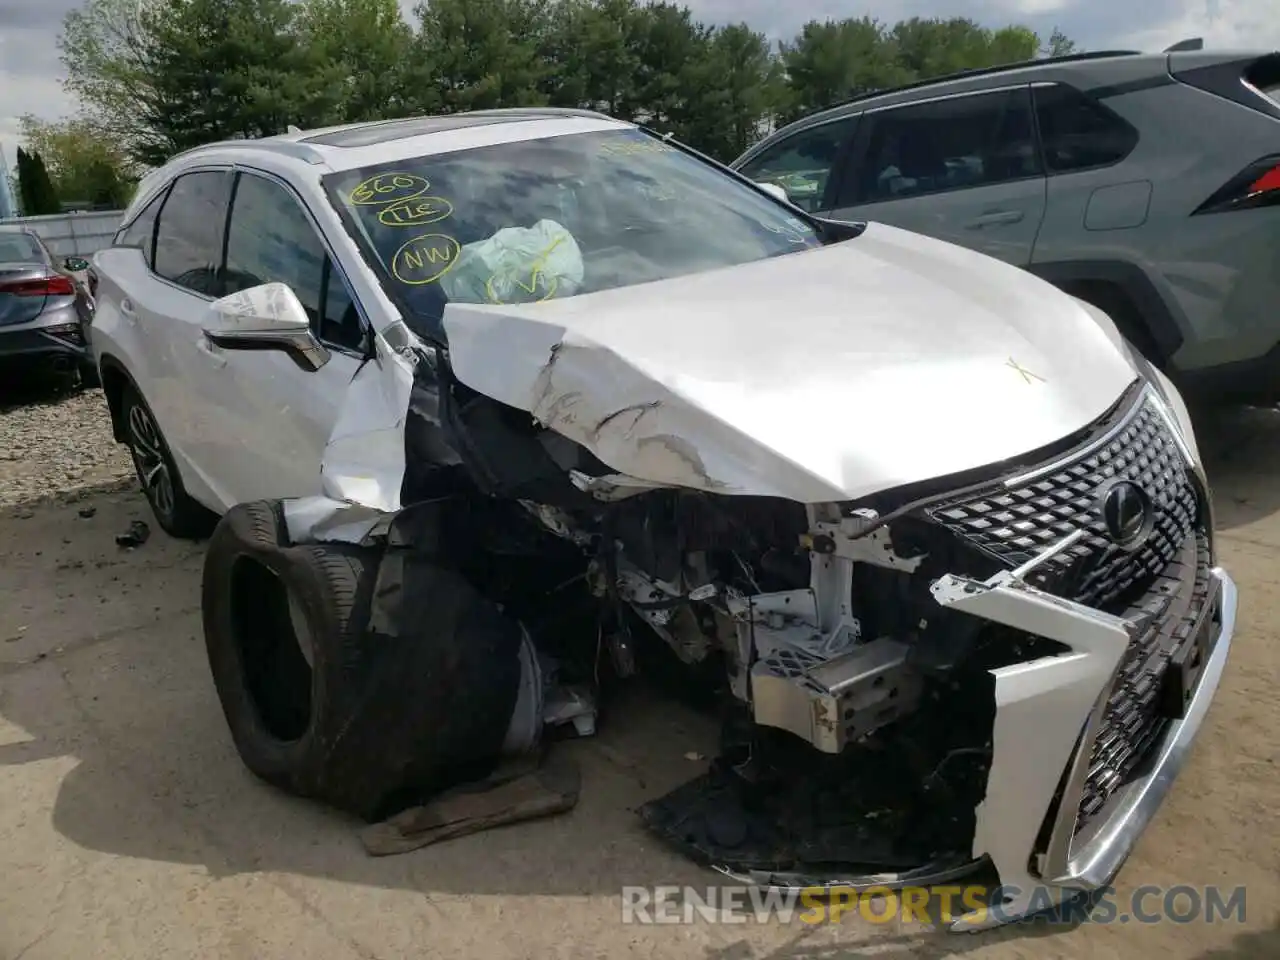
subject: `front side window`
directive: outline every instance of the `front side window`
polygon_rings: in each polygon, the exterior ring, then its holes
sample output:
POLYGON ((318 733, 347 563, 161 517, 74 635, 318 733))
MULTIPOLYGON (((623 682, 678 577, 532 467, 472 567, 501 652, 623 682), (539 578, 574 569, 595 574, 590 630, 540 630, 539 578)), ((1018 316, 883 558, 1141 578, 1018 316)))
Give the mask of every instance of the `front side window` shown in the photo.
POLYGON ((1046 166, 1050 173, 1063 173, 1112 165, 1123 159, 1132 151, 1138 140, 1137 131, 1119 116, 1081 92, 1062 83, 1034 89, 1037 117, 1046 166))
POLYGON ((310 222, 286 189, 275 183, 254 175, 242 174, 236 186, 227 239, 225 280, 228 294, 271 282, 282 282, 292 289, 314 323, 318 322, 326 251, 310 222))
POLYGON ((331 343, 355 348, 360 342, 360 319, 340 276, 332 268, 326 248, 296 198, 282 185, 260 176, 242 172, 235 188, 227 238, 225 280, 227 294, 274 281, 289 285, 304 308, 317 335, 331 343))
POLYGON ((850 117, 804 130, 763 151, 743 165, 740 172, 754 181, 775 184, 785 189, 792 202, 811 213, 820 209, 829 178, 845 143, 855 128, 857 117, 850 117))
POLYGON ((856 202, 874 202, 906 198, 972 187, 989 185, 1042 175, 1033 134, 1028 90, 1024 88, 949 98, 885 110, 866 115, 863 122, 870 126, 865 139, 866 146, 856 177, 856 202))
POLYGON ((326 276, 319 323, 318 336, 326 342, 355 351, 363 351, 366 345, 364 327, 354 300, 342 277, 335 268, 331 260, 326 260, 326 276))
POLYGON ((221 296, 219 269, 221 263, 223 231, 232 175, 227 171, 202 171, 182 175, 176 179, 161 209, 156 234, 153 269, 159 275, 194 292, 213 297, 221 296))
POLYGON ((667 143, 634 129, 567 135, 466 149, 331 174, 324 179, 331 200, 343 215, 365 255, 383 275, 391 293, 407 306, 411 322, 435 325, 449 302, 484 303, 531 302, 640 284, 762 260, 821 245, 813 224, 729 175, 667 143))

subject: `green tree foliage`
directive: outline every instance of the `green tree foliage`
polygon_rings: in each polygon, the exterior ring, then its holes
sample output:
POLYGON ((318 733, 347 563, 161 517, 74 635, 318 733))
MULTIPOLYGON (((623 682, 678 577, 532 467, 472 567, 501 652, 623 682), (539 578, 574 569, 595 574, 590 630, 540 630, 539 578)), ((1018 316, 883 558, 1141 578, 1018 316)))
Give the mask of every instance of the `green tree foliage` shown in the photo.
POLYGON ((898 62, 896 47, 879 23, 868 18, 824 22, 810 21, 792 42, 781 44, 781 56, 787 78, 788 99, 784 112, 789 119, 851 97, 900 84, 914 78, 915 73, 898 62))
POLYGON ((314 51, 316 62, 338 65, 339 95, 331 119, 337 122, 359 122, 403 115, 413 109, 412 91, 408 82, 412 61, 410 53, 414 39, 413 32, 403 18, 396 0, 310 0, 300 9, 298 25, 302 44, 314 51))
POLYGON ((69 203, 84 203, 111 208, 123 206, 129 194, 134 172, 128 159, 107 131, 83 118, 75 118, 47 123, 31 115, 25 115, 20 120, 21 135, 28 147, 43 158, 57 196, 69 203))
POLYGON ((711 39, 707 55, 689 78, 701 95, 685 135, 689 141, 713 156, 729 159, 736 157, 758 138, 763 128, 775 120, 787 93, 782 63, 773 55, 767 38, 743 23, 720 28, 711 39))
POLYGON ((699 23, 684 4, 670 0, 421 0, 410 24, 402 18, 397 0, 90 0, 67 17, 60 43, 70 91, 127 156, 149 166, 179 150, 218 138, 270 136, 291 124, 304 127, 434 112, 540 105, 592 108, 659 128, 718 158, 730 160, 775 124, 857 95, 940 74, 1071 52, 1075 45, 1057 30, 1045 41, 1024 27, 986 28, 969 19, 912 19, 889 26, 867 17, 806 23, 795 38, 775 46, 744 23, 713 27, 699 23))
POLYGON ((447 112, 494 108, 513 105, 545 105, 548 99, 545 92, 556 65, 543 55, 553 35, 549 4, 546 0, 430 0, 415 8, 421 26, 410 54, 414 63, 407 92, 417 110, 447 112))
POLYGON ((18 182, 23 214, 27 216, 35 216, 61 213, 61 206, 47 170, 39 153, 31 152, 20 148, 18 152, 18 182))
POLYGON ((1077 52, 1076 44, 1071 40, 1058 28, 1054 28, 1049 38, 1043 45, 1040 52, 1042 56, 1055 57, 1068 55, 1077 52))
POLYGON ((164 0, 85 0, 82 6, 67 13, 58 42, 61 58, 67 69, 66 90, 78 101, 85 116, 89 117, 117 143, 131 147, 149 134, 138 121, 138 106, 153 91, 155 78, 148 73, 142 53, 155 24, 155 12, 164 0))
POLYGON ((174 153, 219 139, 267 136, 283 132, 289 125, 313 126, 328 122, 342 106, 344 66, 322 58, 317 48, 301 42, 298 6, 288 0, 166 0, 150 9, 144 20, 147 28, 141 44, 140 61, 150 79, 149 89, 140 92, 138 107, 139 136, 131 146, 132 155, 143 164, 158 165, 174 153))
POLYGON ((636 0, 562 0, 556 7, 547 37, 546 56, 559 67, 543 83, 551 105, 596 109, 624 119, 634 119, 638 108, 636 83, 639 66, 639 47, 644 15, 636 0))

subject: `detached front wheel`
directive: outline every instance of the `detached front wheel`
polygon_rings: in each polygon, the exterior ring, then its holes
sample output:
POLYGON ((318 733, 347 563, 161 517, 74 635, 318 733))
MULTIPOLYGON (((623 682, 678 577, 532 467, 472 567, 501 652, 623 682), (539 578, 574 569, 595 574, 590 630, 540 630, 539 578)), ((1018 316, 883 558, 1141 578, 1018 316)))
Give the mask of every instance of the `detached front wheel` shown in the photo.
POLYGON ((294 794, 319 799, 371 822, 470 776, 498 758, 514 714, 520 673, 521 629, 450 570, 408 563, 395 584, 379 584, 382 550, 338 543, 290 545, 278 501, 239 504, 226 514, 210 539, 204 567, 202 606, 206 645, 215 685, 237 750, 246 766, 260 778, 294 794), (399 595, 399 614, 389 632, 377 632, 372 622, 375 589, 399 595))

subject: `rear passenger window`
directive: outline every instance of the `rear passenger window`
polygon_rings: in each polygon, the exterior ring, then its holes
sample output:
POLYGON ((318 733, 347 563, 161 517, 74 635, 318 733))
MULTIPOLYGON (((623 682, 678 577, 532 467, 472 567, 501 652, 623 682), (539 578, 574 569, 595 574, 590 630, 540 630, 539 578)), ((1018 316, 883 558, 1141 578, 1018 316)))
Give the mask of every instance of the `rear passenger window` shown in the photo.
MULTIPOLYGON (((869 124, 865 140, 866 148, 855 179, 856 191, 852 203, 893 200, 971 187, 985 186, 1042 175, 1035 147, 1028 89, 1021 88, 945 99, 883 110, 864 116, 864 124, 869 124)), ((840 206, 850 203, 842 198, 840 206)))
POLYGON ((161 210, 156 235, 153 268, 157 274, 195 292, 214 297, 223 295, 219 279, 224 224, 231 177, 229 172, 211 171, 186 174, 176 179, 161 210))
POLYGON ((255 175, 241 174, 235 190, 228 233, 225 280, 228 294, 270 282, 280 282, 289 286, 301 302, 317 335, 333 345, 357 348, 362 344, 360 318, 340 276, 333 270, 325 246, 295 197, 279 183, 255 175))
POLYGON ((114 242, 115 246, 135 247, 141 249, 149 267, 154 267, 154 243, 157 215, 164 201, 167 191, 163 190, 152 199, 134 219, 130 225, 119 233, 114 242))
POLYGON ((827 183, 842 147, 854 128, 857 117, 852 117, 819 125, 800 132, 769 148, 742 166, 740 172, 756 182, 771 183, 783 187, 794 204, 810 212, 820 210, 827 183))
POLYGON ((1138 143, 1138 132, 1113 112, 1076 89, 1062 84, 1034 88, 1037 118, 1046 166, 1050 173, 1063 173, 1112 165, 1124 159, 1138 143))

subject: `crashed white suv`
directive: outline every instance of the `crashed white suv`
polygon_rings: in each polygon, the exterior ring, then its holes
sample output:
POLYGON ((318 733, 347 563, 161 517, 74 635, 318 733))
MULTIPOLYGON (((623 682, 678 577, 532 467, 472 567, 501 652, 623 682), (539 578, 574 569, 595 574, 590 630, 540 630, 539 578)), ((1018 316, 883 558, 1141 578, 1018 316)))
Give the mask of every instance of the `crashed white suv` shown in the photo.
POLYGON ((1132 352, 1103 313, 1000 261, 895 228, 818 220, 679 145, 595 113, 524 109, 394 121, 212 145, 179 156, 143 181, 114 245, 93 259, 99 303, 91 334, 118 439, 128 444, 159 523, 174 535, 197 535, 219 513, 206 560, 203 607, 211 667, 236 744, 249 767, 270 781, 372 818, 538 744, 546 728, 635 671, 675 666, 724 699, 724 753, 708 772, 641 811, 649 828, 727 873, 774 885, 927 883, 994 866, 1003 899, 959 925, 1007 920, 1111 879, 1169 788, 1217 688, 1232 636, 1237 592, 1215 561, 1209 495, 1186 408, 1169 382, 1132 352))

